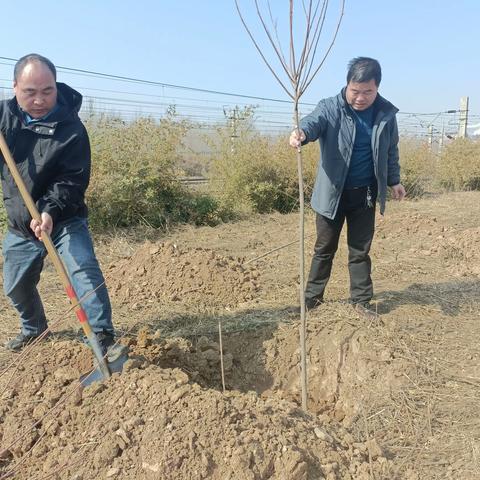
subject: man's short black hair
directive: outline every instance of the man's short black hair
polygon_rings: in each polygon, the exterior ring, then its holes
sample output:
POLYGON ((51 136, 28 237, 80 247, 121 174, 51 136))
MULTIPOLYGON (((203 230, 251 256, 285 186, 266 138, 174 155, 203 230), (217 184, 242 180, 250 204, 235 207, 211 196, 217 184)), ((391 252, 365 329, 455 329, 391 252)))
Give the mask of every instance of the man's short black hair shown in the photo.
POLYGON ((382 75, 381 71, 381 67, 378 61, 372 58, 366 57, 356 57, 350 61, 348 65, 347 84, 351 81, 357 83, 363 83, 368 82, 373 79, 377 87, 380 85, 382 75))
POLYGON ((35 53, 31 53, 20 58, 16 63, 14 69, 14 81, 16 82, 23 71, 26 65, 33 62, 38 62, 42 63, 47 66, 53 75, 56 82, 56 69, 53 63, 47 58, 41 55, 35 53))

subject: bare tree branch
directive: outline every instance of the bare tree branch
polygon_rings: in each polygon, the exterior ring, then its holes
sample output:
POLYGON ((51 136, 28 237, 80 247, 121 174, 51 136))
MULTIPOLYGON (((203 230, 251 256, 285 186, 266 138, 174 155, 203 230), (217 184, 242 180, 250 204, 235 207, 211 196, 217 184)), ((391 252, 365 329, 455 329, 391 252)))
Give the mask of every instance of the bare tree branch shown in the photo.
POLYGON ((310 1, 309 9, 306 15, 306 24, 305 28, 306 32, 300 65, 303 73, 302 77, 304 78, 308 76, 305 72, 305 66, 309 61, 313 62, 315 58, 315 51, 311 54, 312 46, 318 43, 318 39, 320 38, 322 26, 320 21, 316 20, 318 16, 322 17, 322 13, 326 8, 326 4, 328 4, 328 0, 322 2, 322 8, 319 15, 320 0, 317 3, 312 15, 312 2, 310 1), (315 25, 315 27, 312 34, 312 26, 315 25))
POLYGON ((306 21, 305 30, 305 36, 299 62, 299 70, 303 67, 306 50, 306 48, 309 42, 309 38, 311 30, 311 25, 310 21, 311 15, 312 0, 309 1, 309 5, 308 10, 305 5, 304 0, 302 0, 303 11, 305 16, 306 21))
POLYGON ((293 29, 293 2, 290 2, 290 13, 289 17, 290 33, 290 67, 292 74, 292 75, 296 80, 297 76, 297 71, 295 57, 295 47, 293 29))
POLYGON ((238 0, 235 0, 235 4, 240 18, 243 25, 258 52, 266 65, 281 86, 289 97, 293 99, 293 97, 291 93, 269 63, 259 46, 250 30, 247 25, 241 12, 238 4, 238 0))
POLYGON ((310 77, 311 71, 314 64, 319 41, 321 37, 325 21, 328 7, 328 0, 325 0, 319 13, 317 9, 312 20, 315 24, 315 30, 311 40, 305 62, 307 66, 303 76, 302 85, 302 90, 305 91, 307 82, 310 77))
POLYGON ((345 0, 342 0, 342 4, 341 11, 334 35, 331 42, 318 66, 311 75, 309 80, 305 82, 304 91, 306 90, 320 69, 323 65, 333 46, 335 42, 341 23, 344 13, 345 0))
POLYGON ((255 0, 256 10, 257 10, 257 14, 263 27, 264 31, 274 50, 280 63, 288 77, 291 79, 291 73, 286 62, 285 62, 283 54, 279 49, 272 36, 266 24, 262 14, 259 7, 258 0, 255 0))
POLYGON ((270 18, 270 20, 274 29, 276 40, 279 48, 280 54, 281 52, 283 62, 285 65, 287 64, 279 36, 278 35, 277 21, 275 20, 274 19, 269 1, 267 2, 270 18))

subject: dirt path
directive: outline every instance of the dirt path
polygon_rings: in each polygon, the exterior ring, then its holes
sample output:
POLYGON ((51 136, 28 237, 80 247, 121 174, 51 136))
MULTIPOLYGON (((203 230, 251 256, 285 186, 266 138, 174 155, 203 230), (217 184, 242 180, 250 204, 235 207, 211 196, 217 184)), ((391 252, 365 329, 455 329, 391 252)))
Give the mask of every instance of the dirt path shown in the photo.
MULTIPOLYGON (((0 479, 10 471, 15 479, 50 478, 85 480, 96 478, 129 479, 400 479, 480 479, 479 402, 479 362, 480 228, 479 193, 471 192, 388 205, 387 216, 379 220, 372 255, 377 306, 382 322, 369 323, 358 317, 347 303, 348 293, 347 251, 342 239, 327 292, 327 302, 308 316, 309 415, 300 412, 298 319, 293 310, 297 302, 297 215, 271 215, 213 228, 183 228, 161 235, 97 237, 97 249, 113 300, 116 324, 130 346, 132 359, 123 374, 79 392, 76 381, 92 360, 90 354, 77 338, 75 323, 51 266, 45 270, 40 288, 55 337, 21 358, 0 349, 0 479), (223 330, 226 394, 222 393, 219 359, 218 324, 223 330), (292 241, 291 246, 265 254, 292 241)), ((3 297, 0 301, 0 341, 16 333, 18 326, 16 316, 3 297)), ((314 239, 313 215, 307 216, 307 265, 314 239)))

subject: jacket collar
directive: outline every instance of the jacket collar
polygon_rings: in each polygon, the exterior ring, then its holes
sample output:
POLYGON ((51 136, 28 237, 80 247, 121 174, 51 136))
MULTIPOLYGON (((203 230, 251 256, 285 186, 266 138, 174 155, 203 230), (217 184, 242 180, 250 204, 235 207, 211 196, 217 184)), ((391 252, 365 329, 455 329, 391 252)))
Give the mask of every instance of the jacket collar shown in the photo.
MULTIPOLYGON (((374 104, 375 109, 381 109, 385 111, 393 110, 395 114, 400 110, 396 107, 390 102, 383 97, 377 92, 377 96, 375 100, 373 106, 374 104)), ((337 97, 346 108, 350 108, 346 100, 345 91, 346 93, 346 87, 343 87, 341 91, 337 97)))
MULTIPOLYGON (((390 102, 383 97, 377 92, 377 96, 373 104, 374 108, 374 118, 378 119, 379 114, 381 118, 390 117, 394 115, 400 110, 390 102)), ((343 107, 346 112, 350 112, 352 107, 347 103, 345 93, 347 87, 343 87, 341 91, 337 96, 338 100, 343 107)))
MULTIPOLYGON (((44 125, 54 125, 69 118, 72 115, 77 117, 82 104, 82 95, 74 89, 63 83, 57 82, 57 102, 58 108, 49 115, 47 119, 38 122, 44 125)), ((16 116, 25 124, 24 115, 18 104, 16 97, 12 97, 7 103, 8 107, 12 113, 16 116)))

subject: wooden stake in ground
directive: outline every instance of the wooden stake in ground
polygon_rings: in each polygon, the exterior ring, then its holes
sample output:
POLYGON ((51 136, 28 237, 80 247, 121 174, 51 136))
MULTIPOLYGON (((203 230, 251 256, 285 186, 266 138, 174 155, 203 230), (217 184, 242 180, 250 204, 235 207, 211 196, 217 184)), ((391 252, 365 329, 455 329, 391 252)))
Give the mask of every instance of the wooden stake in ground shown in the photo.
MULTIPOLYGON (((280 64, 280 73, 276 72, 271 61, 267 57, 244 18, 239 5, 239 0, 235 0, 237 11, 244 27, 261 57, 282 88, 293 101, 293 116, 294 130, 299 124, 299 101, 322 66, 334 43, 343 17, 345 0, 340 0, 340 13, 334 29, 331 41, 319 62, 315 61, 319 44, 325 25, 329 0, 315 0, 289 1, 289 34, 289 55, 287 60, 282 49, 276 21, 274 20, 269 0, 264 1, 270 20, 268 25, 265 15, 260 6, 260 0, 253 0, 262 31, 266 36, 267 42, 273 50, 272 58, 277 60, 280 64), (295 40, 296 26, 294 19, 294 6, 298 3, 304 18, 304 31, 298 46, 295 40), (286 76, 286 81, 281 79, 286 76)), ((306 324, 304 264, 304 196, 302 151, 300 145, 297 149, 297 164, 299 188, 299 263, 300 313, 301 317, 300 328, 301 375, 302 408, 307 411, 307 372, 306 349, 306 324)))

